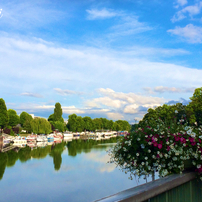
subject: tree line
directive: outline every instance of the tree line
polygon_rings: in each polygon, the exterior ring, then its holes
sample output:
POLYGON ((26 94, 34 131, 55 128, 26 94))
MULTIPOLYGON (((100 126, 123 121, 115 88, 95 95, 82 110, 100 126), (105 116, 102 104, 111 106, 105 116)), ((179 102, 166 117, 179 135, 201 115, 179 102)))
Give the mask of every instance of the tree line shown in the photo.
POLYGON ((154 126, 157 124, 156 121, 157 119, 161 119, 163 122, 168 124, 174 120, 178 121, 177 122, 181 121, 181 124, 186 123, 191 126, 202 126, 202 87, 195 89, 195 90, 192 97, 190 97, 190 102, 186 105, 181 104, 183 103, 177 103, 173 105, 169 105, 165 104, 161 106, 154 108, 155 109, 150 108, 143 118, 139 123, 132 126, 133 130, 136 127, 154 126))
POLYGON ((54 112, 48 118, 48 120, 44 118, 37 117, 33 118, 31 115, 24 111, 18 116, 16 111, 12 109, 7 109, 5 102, 2 97, 0 99, 0 128, 5 131, 3 132, 11 135, 18 134, 22 129, 26 131, 26 133, 47 134, 51 133, 53 130, 57 129, 61 132, 68 130, 73 132, 92 131, 105 129, 106 130, 113 130, 117 131, 121 130, 121 131, 125 130, 130 131, 130 125, 127 121, 121 120, 115 121, 104 118, 100 118, 90 119, 92 118, 87 116, 85 117, 78 116, 74 114, 69 115, 68 123, 66 124, 62 116, 62 108, 60 103, 58 101, 55 105, 54 112))

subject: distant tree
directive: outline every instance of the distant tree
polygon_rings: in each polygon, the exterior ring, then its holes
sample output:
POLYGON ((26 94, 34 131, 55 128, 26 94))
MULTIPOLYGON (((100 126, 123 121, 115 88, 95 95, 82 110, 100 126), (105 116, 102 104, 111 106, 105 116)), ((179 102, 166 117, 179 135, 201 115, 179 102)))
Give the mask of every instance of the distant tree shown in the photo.
POLYGON ((22 112, 20 115, 20 123, 23 128, 24 126, 24 124, 26 120, 32 121, 31 120, 33 119, 31 115, 26 112, 22 112))
POLYGON ((192 125, 196 122, 198 126, 201 125, 202 125, 202 87, 200 88, 195 89, 195 91, 192 97, 190 97, 191 101, 188 105, 187 104, 186 110, 190 124, 192 124, 192 125))
POLYGON ((94 129, 97 130, 102 129, 102 120, 100 118, 97 118, 93 119, 93 121, 94 129))
POLYGON ((0 99, 0 127, 3 128, 8 124, 8 117, 7 108, 5 102, 1 97, 0 99))
POLYGON ((61 105, 58 101, 55 105, 54 112, 54 121, 62 121, 62 119, 64 123, 64 120, 62 118, 62 110, 61 105))
POLYGON ((20 123, 20 118, 17 114, 15 110, 11 109, 9 109, 8 112, 8 125, 11 126, 15 126, 20 123))
POLYGON ((46 119, 42 118, 34 118, 31 122, 32 131, 37 134, 49 134, 51 131, 51 125, 46 119))
POLYGON ((65 130, 65 126, 63 122, 59 121, 56 121, 52 123, 55 129, 57 129, 61 132, 64 132, 65 130))
POLYGON ((89 131, 93 131, 94 129, 93 125, 93 121, 92 121, 91 117, 85 116, 87 117, 83 117, 84 125, 84 130, 89 131))
POLYGON ((69 130, 69 131, 76 132, 77 128, 77 115, 75 114, 71 114, 73 115, 69 115, 68 118, 68 122, 67 126, 69 130))
POLYGON ((77 116, 76 121, 76 130, 77 132, 81 132, 84 131, 84 127, 85 123, 82 117, 81 116, 77 116))

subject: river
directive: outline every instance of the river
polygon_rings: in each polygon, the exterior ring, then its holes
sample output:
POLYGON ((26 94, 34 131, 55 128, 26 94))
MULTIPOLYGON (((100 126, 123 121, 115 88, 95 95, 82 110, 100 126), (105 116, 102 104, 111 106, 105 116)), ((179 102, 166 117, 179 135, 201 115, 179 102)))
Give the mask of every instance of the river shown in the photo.
MULTIPOLYGON (((3 202, 17 202, 15 201, 26 202, 40 201, 47 202, 90 202, 116 193, 129 188, 145 183, 146 180, 142 178, 135 178, 131 180, 128 179, 129 175, 121 171, 113 164, 106 163, 110 160, 108 154, 106 151, 116 143, 117 139, 115 137, 110 139, 95 141, 97 140, 84 140, 78 139, 60 143, 54 146, 39 147, 31 149, 30 147, 21 148, 18 152, 12 151, 5 153, 0 153, 0 201, 3 202)), ((147 181, 151 181, 150 176, 147 181)))

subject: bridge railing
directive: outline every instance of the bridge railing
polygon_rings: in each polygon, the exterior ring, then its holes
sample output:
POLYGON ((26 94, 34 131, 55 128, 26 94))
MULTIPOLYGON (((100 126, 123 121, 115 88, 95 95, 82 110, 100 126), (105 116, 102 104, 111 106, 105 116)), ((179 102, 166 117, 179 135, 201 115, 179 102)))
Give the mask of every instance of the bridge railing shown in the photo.
POLYGON ((164 178, 159 179, 155 181, 144 184, 118 193, 111 196, 106 197, 96 201, 99 202, 114 202, 118 201, 125 202, 201 202, 202 200, 202 183, 200 180, 196 179, 196 174, 193 172, 185 172, 187 173, 180 174, 176 174, 168 176, 164 178))

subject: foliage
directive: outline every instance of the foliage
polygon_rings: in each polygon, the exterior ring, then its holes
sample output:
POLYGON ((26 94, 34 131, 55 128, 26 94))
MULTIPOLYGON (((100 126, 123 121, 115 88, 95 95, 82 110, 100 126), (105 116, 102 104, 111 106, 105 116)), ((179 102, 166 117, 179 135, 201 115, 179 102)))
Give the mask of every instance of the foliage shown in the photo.
POLYGON ((84 125, 84 130, 87 131, 93 131, 94 130, 93 125, 93 119, 92 121, 91 117, 85 116, 87 117, 83 117, 84 125))
POLYGON ((64 122, 58 121, 54 121, 56 122, 52 122, 53 125, 56 130, 57 128, 60 132, 64 132, 65 130, 65 126, 64 122))
POLYGON ((53 117, 54 117, 54 121, 62 121, 62 119, 64 123, 64 120, 62 118, 62 110, 61 105, 58 101, 55 105, 53 117))
POLYGON ((69 117, 67 126, 69 130, 69 131, 76 132, 77 128, 77 121, 76 123, 77 115, 75 114, 71 114, 73 115, 69 115, 68 117, 68 119, 69 117))
POLYGON ((34 118, 31 122, 31 127, 33 132, 37 134, 49 134, 51 131, 51 125, 46 119, 42 118, 34 118))
POLYGON ((15 110, 11 109, 9 109, 8 112, 8 125, 11 126, 15 126, 20 123, 20 118, 17 114, 15 110))
POLYGON ((29 122, 33 119, 31 115, 26 112, 22 112, 20 115, 20 123, 23 128, 24 126, 24 125, 26 121, 29 122))
POLYGON ((181 173, 184 169, 184 165, 185 161, 191 159, 193 165, 198 173, 202 176, 202 128, 198 127, 194 127, 188 126, 188 124, 183 118, 177 123, 175 118, 174 122, 163 121, 160 119, 155 120, 156 124, 155 128, 149 125, 143 128, 139 128, 132 133, 123 138, 109 153, 111 157, 111 162, 115 162, 121 169, 131 174, 131 180, 133 175, 137 175, 148 174, 155 171, 159 171, 160 176, 165 176, 174 173, 181 173))
POLYGON ((195 91, 192 97, 190 97, 191 101, 187 106, 187 111, 188 117, 190 124, 194 125, 196 121, 197 126, 202 125, 202 87, 200 88, 195 89, 195 91))
POLYGON ((8 124, 8 115, 7 108, 5 102, 1 97, 0 99, 0 127, 3 128, 8 124))

